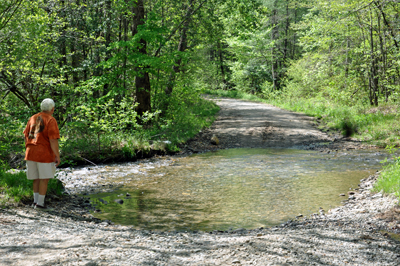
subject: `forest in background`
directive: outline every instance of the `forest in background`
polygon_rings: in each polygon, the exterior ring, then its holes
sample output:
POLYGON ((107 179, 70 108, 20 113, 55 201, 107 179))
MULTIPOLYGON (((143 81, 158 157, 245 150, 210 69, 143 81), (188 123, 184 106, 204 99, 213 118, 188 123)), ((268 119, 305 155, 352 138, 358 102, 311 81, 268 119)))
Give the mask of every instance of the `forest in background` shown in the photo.
POLYGON ((63 160, 66 164, 82 160, 104 161, 111 157, 115 159, 128 159, 151 150, 177 151, 177 145, 192 137, 202 128, 210 125, 218 108, 200 97, 202 92, 219 90, 251 94, 283 107, 319 116, 330 126, 358 135, 362 140, 375 140, 382 144, 399 144, 400 125, 398 119, 399 75, 400 5, 397 1, 345 0, 318 1, 314 0, 125 0, 1 0, 0 5, 0 130, 0 160, 7 165, 19 160, 23 151, 22 131, 29 116, 39 111, 40 102, 45 98, 53 98, 57 104, 55 116, 59 124, 62 137, 60 142, 63 160))

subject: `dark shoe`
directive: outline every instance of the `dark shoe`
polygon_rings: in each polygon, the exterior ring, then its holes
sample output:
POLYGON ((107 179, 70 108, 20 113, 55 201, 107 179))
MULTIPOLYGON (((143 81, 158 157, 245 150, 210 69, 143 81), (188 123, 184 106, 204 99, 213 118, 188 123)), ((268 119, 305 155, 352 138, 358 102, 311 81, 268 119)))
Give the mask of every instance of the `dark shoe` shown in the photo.
POLYGON ((36 204, 35 209, 38 210, 46 211, 50 211, 55 210, 53 208, 49 208, 46 206, 42 206, 38 204, 36 204))

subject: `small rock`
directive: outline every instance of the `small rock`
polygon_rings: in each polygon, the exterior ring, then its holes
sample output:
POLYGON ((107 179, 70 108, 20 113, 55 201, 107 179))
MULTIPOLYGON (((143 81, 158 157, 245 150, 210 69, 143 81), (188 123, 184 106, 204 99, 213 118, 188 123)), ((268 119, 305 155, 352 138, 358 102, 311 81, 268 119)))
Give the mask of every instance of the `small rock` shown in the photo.
POLYGON ((192 253, 199 253, 203 250, 199 249, 194 249, 196 250, 191 250, 192 253))
POLYGON ((234 264, 240 264, 240 261, 237 259, 235 259, 231 262, 234 264))
POLYGON ((374 195, 370 198, 374 199, 377 198, 382 198, 383 197, 381 193, 379 193, 374 195))
POLYGON ((117 199, 113 201, 117 203, 119 204, 123 204, 125 202, 121 199, 117 199))
POLYGON ((100 202, 106 205, 108 204, 108 202, 100 198, 99 201, 100 202))
POLYGON ((246 229, 242 228, 240 228, 233 231, 235 233, 245 233, 246 231, 246 229))
POLYGON ((219 140, 215 134, 213 136, 212 134, 211 140, 211 144, 215 145, 219 145, 219 140))

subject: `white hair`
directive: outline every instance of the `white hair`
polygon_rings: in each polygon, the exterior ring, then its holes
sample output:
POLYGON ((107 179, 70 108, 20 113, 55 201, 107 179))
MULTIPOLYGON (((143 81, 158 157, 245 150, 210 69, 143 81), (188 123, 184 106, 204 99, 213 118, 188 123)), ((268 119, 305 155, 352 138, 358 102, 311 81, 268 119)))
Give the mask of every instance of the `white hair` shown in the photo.
POLYGON ((55 104, 53 100, 49 98, 47 98, 43 100, 41 104, 41 110, 44 111, 51 111, 54 106, 55 108, 55 104))

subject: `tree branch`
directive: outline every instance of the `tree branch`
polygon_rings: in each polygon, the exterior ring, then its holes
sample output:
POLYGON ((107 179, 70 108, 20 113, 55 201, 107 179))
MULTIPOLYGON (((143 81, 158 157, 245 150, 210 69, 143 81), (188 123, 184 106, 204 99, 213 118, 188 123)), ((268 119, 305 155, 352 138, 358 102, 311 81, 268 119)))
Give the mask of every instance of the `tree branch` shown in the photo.
POLYGON ((0 78, 3 79, 4 83, 8 86, 8 90, 11 92, 18 98, 23 102, 24 102, 30 109, 31 105, 28 99, 20 92, 15 84, 10 79, 5 72, 6 71, 1 71, 0 74, 0 78))
POLYGON ((165 42, 159 46, 159 47, 155 53, 154 56, 157 57, 166 42, 167 42, 171 39, 184 23, 194 14, 209 0, 204 0, 194 11, 189 14, 185 16, 185 17, 171 33, 167 38, 165 42))
MULTIPOLYGON (((7 17, 4 22, 1 22, 0 26, 0 30, 4 28, 9 22, 22 3, 24 1, 22 0, 16 0, 16 3, 13 5, 17 5, 16 6, 12 12, 9 16, 7 20, 7 17)), ((11 8, 12 8, 13 4, 10 4, 10 5, 6 10, 2 12, 2 16, 6 17, 5 16, 5 14, 8 13, 11 8)))
POLYGON ((381 13, 385 24, 389 29, 391 35, 393 40, 396 47, 399 48, 399 46, 397 42, 396 37, 391 26, 387 20, 386 18, 386 14, 383 12, 382 8, 382 4, 381 2, 378 6, 378 3, 374 1, 375 4, 378 9, 381 13))

